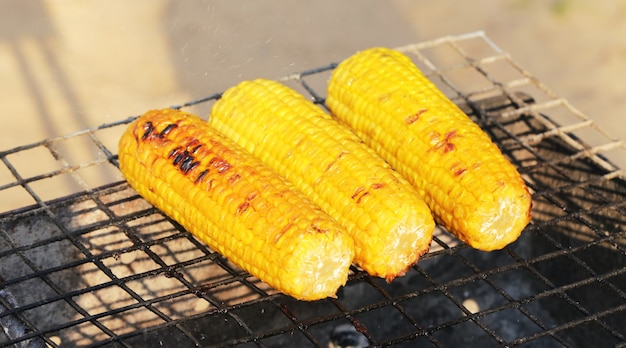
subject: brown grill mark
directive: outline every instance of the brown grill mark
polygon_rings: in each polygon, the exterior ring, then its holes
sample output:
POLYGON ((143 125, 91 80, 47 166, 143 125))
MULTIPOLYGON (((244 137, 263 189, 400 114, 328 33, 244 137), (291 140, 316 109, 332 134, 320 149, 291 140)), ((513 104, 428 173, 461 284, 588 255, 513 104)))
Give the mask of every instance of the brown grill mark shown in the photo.
POLYGON ((440 150, 444 154, 448 153, 456 149, 455 143, 452 143, 452 139, 459 136, 456 130, 454 130, 447 133, 441 141, 440 134, 435 132, 431 136, 432 142, 436 142, 431 150, 435 151, 440 150))
POLYGON ((170 124, 164 128, 159 134, 159 138, 163 138, 168 135, 170 131, 178 126, 177 124, 170 124))
POLYGON ((410 125, 411 124, 417 121, 420 117, 420 115, 421 115, 427 111, 428 110, 424 108, 422 109, 421 109, 416 113, 405 118, 404 121, 405 123, 410 125))
POLYGON ((460 166, 462 165, 461 162, 455 162, 450 168, 450 169, 453 173, 454 176, 457 177, 467 172, 467 168, 460 166))
POLYGON ((467 171, 467 169, 465 168, 461 168, 457 169, 454 173, 454 176, 457 177, 461 175, 467 171))
POLYGON ((144 131, 144 132, 142 136, 142 140, 145 140, 149 138, 152 134, 155 129, 152 123, 153 122, 146 122, 143 127, 144 131))
POLYGON ((282 236, 290 229, 295 225, 293 223, 289 223, 283 227, 275 236, 274 239, 274 243, 277 243, 282 236))
POLYGON ((355 200, 357 204, 361 202, 363 198, 364 197, 368 195, 370 193, 363 187, 358 187, 355 191, 351 197, 351 198, 355 200))
POLYGON ((217 169, 218 174, 223 174, 228 171, 231 167, 231 165, 224 159, 218 156, 214 157, 210 160, 209 165, 217 169))
POLYGON ((357 200, 356 201, 357 204, 361 203, 362 199, 366 196, 370 194, 369 193, 367 190, 366 192, 359 196, 357 200))
POLYGON ((245 202, 240 205, 237 210, 237 214, 242 214, 248 210, 250 206, 250 201, 257 197, 257 192, 252 192, 246 197, 245 202))
POLYGON ((242 178, 241 177, 238 173, 235 173, 235 174, 229 177, 228 180, 228 184, 232 186, 233 185, 242 178))
POLYGON ((169 154, 168 153, 168 158, 171 158, 177 155, 178 155, 178 154, 181 149, 181 147, 179 146, 171 150, 169 154))
POLYGON ((176 166, 178 166, 181 161, 186 157, 185 153, 177 153, 175 157, 174 156, 173 164, 176 166))
POLYGON ((194 184, 196 184, 203 180, 205 176, 209 173, 209 170, 203 170, 196 178, 194 182, 194 184))
POLYGON ((187 174, 192 170, 194 169, 201 163, 197 161, 193 161, 193 157, 189 157, 190 160, 182 164, 181 165, 180 167, 184 174, 187 174))
POLYGON ((251 204, 247 201, 245 201, 245 202, 238 206, 236 213, 239 215, 243 214, 244 213, 249 209, 250 205, 251 204))
POLYGON ((312 231, 316 233, 324 233, 328 232, 327 230, 320 227, 315 224, 308 225, 312 231))
POLYGON ((385 184, 383 183, 373 183, 370 187, 373 189, 379 189, 385 186, 385 184))
POLYGON ((336 156, 336 157, 334 160, 329 163, 325 169, 325 171, 329 171, 330 169, 335 163, 346 155, 348 154, 348 152, 343 150, 336 156))

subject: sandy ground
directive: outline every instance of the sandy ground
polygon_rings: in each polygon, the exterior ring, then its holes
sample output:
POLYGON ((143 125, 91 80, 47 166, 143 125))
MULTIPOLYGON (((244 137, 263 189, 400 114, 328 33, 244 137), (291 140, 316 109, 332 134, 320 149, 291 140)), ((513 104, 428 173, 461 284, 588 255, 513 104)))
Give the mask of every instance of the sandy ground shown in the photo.
POLYGON ((244 79, 260 77, 277 78, 299 71, 339 61, 357 50, 376 45, 393 47, 436 38, 481 30, 518 63, 559 95, 567 99, 616 138, 626 139, 626 129, 622 121, 626 112, 626 89, 622 81, 626 73, 626 2, 606 0, 518 0, 438 1, 414 0, 377 1, 373 0, 317 1, 262 0, 258 1, 177 1, 171 0, 101 1, 16 1, 0 0, 0 90, 3 112, 0 134, 0 151, 33 142, 141 114, 148 109, 175 105, 220 91, 244 79))

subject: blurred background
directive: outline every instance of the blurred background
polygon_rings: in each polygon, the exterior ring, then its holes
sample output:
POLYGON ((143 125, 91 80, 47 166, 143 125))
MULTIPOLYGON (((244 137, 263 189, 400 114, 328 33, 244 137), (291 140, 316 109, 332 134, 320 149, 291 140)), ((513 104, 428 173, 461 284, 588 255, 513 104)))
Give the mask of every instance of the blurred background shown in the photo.
POLYGON ((0 131, 0 151, 33 142, 141 114, 148 109, 175 105, 218 92, 244 79, 260 77, 277 78, 296 72, 339 61, 358 50, 375 45, 394 47, 436 38, 482 30, 515 61, 559 95, 565 98, 617 138, 626 139, 626 128, 622 124, 626 108, 626 0, 515 0, 441 1, 411 0, 378 1, 372 0, 317 1, 265 0, 200 1, 196 0, 79 1, 0 0, 0 89, 3 116, 0 131))
POLYGON ((0 0, 0 91, 3 113, 0 131, 0 151, 17 146, 132 116, 151 108, 170 106, 221 91, 243 79, 259 77, 278 78, 291 73, 339 61, 357 50, 376 45, 399 46, 440 37, 481 30, 523 67, 618 138, 626 139, 626 127, 621 126, 626 112, 626 90, 623 80, 626 75, 626 2, 610 0, 504 0, 454 1, 401 0, 387 1, 366 0, 320 1, 265 0, 255 1, 140 0, 136 1, 30 0, 20 1, 0 0))
MULTIPOLYGON (((0 0, 0 98, 1 102, 0 147, 0 188, 0 214, 35 204, 34 195, 44 201, 62 197, 123 179, 120 173, 94 145, 88 135, 71 137, 50 147, 41 146, 8 154, 2 152, 23 145, 139 115, 150 109, 177 105, 220 92, 242 80, 263 77, 275 79, 297 72, 338 62, 359 50, 377 45, 394 47, 481 30, 517 63, 558 95, 566 99, 616 139, 626 138, 626 0, 387 0, 327 0, 307 1, 285 0, 228 1, 192 0, 143 0, 123 1, 101 0, 0 0), (21 181, 9 170, 8 162, 29 182, 21 181), (97 164, 79 168, 80 164, 90 161, 97 164)), ((64 238, 63 243, 23 252, 43 257, 60 258, 51 265, 68 264, 73 257, 64 238)), ((120 248, 122 235, 104 229, 84 234, 97 247, 120 248)), ((71 226, 91 226, 99 210, 68 206, 71 226)), ((56 228, 29 222, 25 224, 24 241, 48 238, 46 228, 56 232, 56 228)), ((126 304, 126 293, 120 292, 101 299, 95 296, 91 309, 98 310, 109 303, 126 304)), ((79 275, 92 274, 92 279, 77 280, 72 267, 65 275, 73 281, 85 281, 87 285, 98 284, 105 275, 88 269, 79 275)), ((102 132, 98 136, 113 151, 120 133, 102 132)), ((121 260, 111 257, 126 271, 126 264, 141 265, 135 256, 121 260)), ((615 218, 606 223, 618 225, 622 220, 615 218)), ((154 279, 162 283, 162 278, 146 278, 146 285, 154 279)), ((91 339, 91 331, 78 332, 91 339)), ((139 249, 122 255, 140 254, 139 249)), ((165 275, 167 284, 175 279, 165 275)))

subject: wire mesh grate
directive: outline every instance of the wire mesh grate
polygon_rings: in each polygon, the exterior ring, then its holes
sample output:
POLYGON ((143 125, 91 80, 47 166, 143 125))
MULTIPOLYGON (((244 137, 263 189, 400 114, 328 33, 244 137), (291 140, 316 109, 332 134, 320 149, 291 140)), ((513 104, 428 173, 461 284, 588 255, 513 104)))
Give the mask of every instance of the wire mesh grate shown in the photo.
MULTIPOLYGON (((244 347, 313 346, 456 346, 467 344, 490 346, 543 347, 613 346, 626 343, 626 185, 625 179, 626 147, 526 72, 480 31, 401 47, 440 89, 469 114, 489 134, 521 172, 534 194, 533 220, 517 242, 502 250, 486 253, 469 248, 439 228, 430 251, 407 274, 389 284, 353 268, 349 280, 336 297, 310 303, 297 301, 278 293, 193 238, 176 223, 142 200, 124 181, 117 169, 117 140, 132 118, 0 152, 0 231, 0 346, 44 347, 240 346, 244 347)), ((323 105, 327 80, 335 64, 288 76, 281 81, 323 105)), ((178 106, 205 115, 219 93, 178 106)))

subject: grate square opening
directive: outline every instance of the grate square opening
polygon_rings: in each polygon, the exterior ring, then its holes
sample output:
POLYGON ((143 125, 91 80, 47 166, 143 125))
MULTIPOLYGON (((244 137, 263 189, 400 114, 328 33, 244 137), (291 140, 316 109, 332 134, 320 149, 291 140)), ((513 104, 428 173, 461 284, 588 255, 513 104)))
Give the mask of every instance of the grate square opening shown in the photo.
POLYGON ((493 56, 488 59, 482 59, 478 58, 478 67, 493 83, 506 84, 511 81, 515 81, 527 78, 527 76, 517 67, 511 64, 511 61, 506 58, 506 56, 493 56))
POLYGON ((572 347, 596 346, 597 347, 613 347, 621 341, 610 333, 601 325, 594 321, 583 321, 581 324, 566 328, 558 332, 556 335, 564 341, 568 345, 572 347))
MULTIPOLYGON (((423 60, 431 67, 437 67, 437 70, 444 71, 452 67, 463 66, 468 64, 467 57, 462 54, 456 47, 448 42, 420 49, 419 52, 423 60)), ((426 74, 428 71, 424 71, 426 74)))
MULTIPOLYGON (((141 307, 137 308, 132 308, 128 310, 118 312, 114 312, 97 320, 99 323, 111 332, 118 336, 142 330, 142 329, 163 324, 164 320, 147 308, 141 307)), ((93 340, 97 342, 105 338, 104 337, 93 340)))
POLYGON ((48 148, 43 145, 39 145, 29 148, 25 148, 15 152, 7 154, 5 158, 19 175, 23 179, 31 179, 35 177, 46 176, 50 176, 54 173, 63 169, 62 163, 55 158, 48 148), (36 163, 34 162, 36 158, 36 163))
POLYGON ((127 188, 118 192, 100 197, 101 201, 105 204, 116 217, 121 218, 129 218, 149 210, 154 211, 154 207, 139 196, 138 196, 136 192, 126 186, 127 188))
POLYGON ((588 284, 585 284, 568 289, 566 292, 571 298, 582 306, 587 312, 594 314, 599 312, 606 311, 624 304, 626 300, 623 293, 618 293, 608 285, 601 282, 592 282, 588 284))
POLYGON ((3 280, 3 282, 13 282, 23 277, 26 277, 26 279, 36 279, 37 276, 33 274, 33 269, 28 266, 21 257, 16 254, 9 254, 8 256, 0 258, 0 276, 3 280))
POLYGON ((535 269, 547 279, 549 279, 554 286, 558 287, 579 282, 588 278, 590 274, 587 269, 582 266, 572 258, 568 253, 564 255, 558 256, 539 261, 533 264, 534 269, 535 269))
POLYGON ((576 216, 568 216, 562 220, 558 220, 553 224, 543 230, 544 236, 558 249, 577 247, 582 247, 595 240, 598 238, 597 234, 588 226, 584 225, 576 216))
POLYGON ((181 263, 185 263, 191 260, 194 260, 205 256, 204 252, 188 239, 181 235, 181 238, 177 238, 162 240, 158 243, 150 246, 150 250, 154 253, 167 265, 175 265, 181 263))
POLYGON ((626 293, 626 272, 622 272, 618 274, 607 278, 607 282, 613 286, 618 289, 623 293, 626 293))
POLYGON ((161 267, 153 261, 146 253, 140 250, 132 250, 130 251, 117 253, 102 260, 102 264, 105 266, 118 278, 132 277, 134 275, 156 270, 161 267))
POLYGON ((292 298, 284 296, 280 300, 280 305, 291 315, 301 321, 315 320, 316 318, 320 318, 338 315, 341 313, 334 303, 331 300, 325 299, 315 302, 298 301, 292 298))
POLYGON ((53 241, 61 239, 63 235, 61 231, 51 218, 46 215, 39 214, 26 219, 22 219, 0 223, 4 235, 11 243, 17 247, 32 247, 38 244, 47 244, 53 241))
POLYGON ((423 329, 432 329, 444 324, 448 325, 456 320, 465 316, 460 307, 441 291, 434 291, 415 297, 400 303, 402 307, 410 317, 414 319, 423 329))
POLYGON ((462 54, 473 60, 478 60, 493 56, 499 54, 499 50, 490 42, 482 36, 468 36, 461 39, 453 39, 452 42, 462 54))
POLYGON ((487 79, 485 75, 478 71, 474 67, 470 66, 457 69, 449 70, 445 72, 445 77, 446 81, 454 90, 463 95, 469 95, 483 91, 490 90, 493 86, 493 82, 487 79))
POLYGON ((491 348, 502 347, 495 339, 472 320, 468 320, 455 325, 445 326, 439 330, 435 331, 433 335, 436 340, 440 342, 440 346, 449 347, 466 347, 471 346, 485 348, 491 348))
POLYGON ((94 229, 98 229, 105 224, 104 230, 111 228, 107 225, 110 225, 109 217, 97 204, 93 199, 87 199, 85 200, 78 200, 67 205, 62 204, 57 208, 54 209, 56 219, 70 232, 74 232, 82 234, 88 234, 94 229))
POLYGON ((24 255, 28 258, 30 263, 38 270, 43 270, 62 266, 66 263, 68 259, 71 260, 78 259, 82 253, 68 240, 64 239, 56 242, 45 244, 35 248, 24 251, 24 255))
POLYGON ((626 337, 626 309, 623 303, 620 306, 622 310, 619 310, 601 317, 601 320, 609 326, 610 328, 623 337, 626 337))
POLYGON ((71 266, 67 264, 60 270, 49 274, 48 277, 58 288, 67 293, 72 292, 84 292, 89 291, 90 287, 100 286, 111 281, 111 278, 107 275, 99 268, 95 264, 87 261, 76 266, 71 266))
POLYGON ((626 267, 626 255, 623 250, 619 251, 614 244, 610 242, 601 242, 603 243, 594 244, 573 253, 576 258, 580 260, 596 274, 600 275, 612 272, 618 269, 626 267))
POLYGON ((405 276, 394 279, 392 283, 387 283, 384 279, 380 278, 373 279, 373 283, 383 288, 388 295, 393 298, 400 298, 418 293, 432 286, 432 284, 421 272, 411 269, 405 276))
MULTIPOLYGON (((225 269, 217 262, 212 258, 207 259, 194 259, 192 263, 179 268, 176 270, 182 278, 191 283, 207 289, 234 281, 237 276, 225 269)), ((217 256, 215 254, 211 256, 217 256)))
POLYGON ((552 288, 548 285, 531 271, 525 267, 520 267, 508 270, 489 276, 488 279, 501 289, 506 292, 507 296, 516 301, 522 300, 536 295, 551 289, 552 288))
MULTIPOLYGON (((168 345, 172 347, 183 348, 195 348, 199 346, 196 341, 189 337, 177 327, 173 326, 169 326, 156 330, 142 333, 122 340, 123 344, 132 347, 164 347, 168 345)), ((120 345, 112 344, 104 347, 116 348, 120 345)))
POLYGON ((120 287, 115 285, 111 285, 98 289, 93 289, 89 292, 83 293, 74 298, 74 301, 85 310, 88 314, 92 316, 113 311, 118 309, 136 304, 137 300, 132 297, 129 293, 120 287))
POLYGON ((511 257, 506 249, 501 250, 497 250, 487 253, 482 252, 471 248, 463 248, 458 251, 456 255, 462 256, 466 260, 474 267, 481 271, 485 272, 507 266, 512 264, 516 261, 511 257))
POLYGON ((9 188, 0 189, 0 211, 5 212, 23 207, 25 207, 36 204, 36 201, 31 194, 29 194, 22 186, 18 185, 17 186, 7 187, 9 188))
POLYGON ((57 293, 44 281, 38 278, 29 278, 16 283, 5 286, 4 290, 11 295, 15 300, 18 308, 25 304, 38 303, 44 304, 50 302, 50 299, 57 297, 57 293), (36 292, 32 290, 36 288, 36 292))
POLYGON ((28 183, 28 185, 35 193, 41 201, 49 201, 59 197, 68 196, 82 192, 84 189, 76 179, 71 172, 63 172, 65 173, 60 173, 53 176, 47 177, 28 183))
POLYGON ((383 302, 387 299, 379 291, 366 281, 353 281, 355 282, 350 282, 344 287, 340 289, 339 302, 346 310, 353 310, 377 303, 383 302))
POLYGON ((98 164, 80 168, 73 174, 78 177, 78 179, 85 190, 95 189, 113 182, 122 181, 123 177, 117 167, 107 162, 103 162, 98 164))
POLYGON ((11 172, 7 166, 3 163, 0 167, 0 188, 5 187, 5 185, 8 185, 16 181, 15 177, 11 172))
POLYGON ((487 282, 481 279, 466 282, 459 286, 448 288, 448 292, 454 297, 457 302, 462 304, 468 312, 475 313, 504 306, 508 303, 508 300, 487 282))
POLYGON ((525 342, 518 345, 515 345, 515 347, 522 348, 532 348, 536 347, 549 348, 558 348, 563 347, 562 343, 554 337, 550 336, 540 336, 540 337, 533 339, 523 341, 525 342))
POLYGON ((224 308, 241 304, 260 299, 277 292, 264 283, 254 277, 244 278, 232 277, 232 276, 220 281, 212 283, 208 282, 198 282, 199 285, 193 289, 194 294, 201 297, 208 298, 215 302, 220 308, 224 308))
POLYGON ((542 329, 525 315, 518 310, 513 308, 509 308, 486 315, 480 318, 480 321, 489 327, 496 335, 498 337, 505 341, 512 341, 523 337, 532 335, 542 331, 542 329))
POLYGON ((262 301, 252 305, 242 306, 228 311, 244 322, 245 322, 248 329, 257 334, 261 334, 265 332, 280 331, 293 325, 293 323, 277 305, 268 301, 262 301))
POLYGON ((354 317, 366 331, 368 335, 377 341, 384 342, 399 337, 403 336, 415 331, 415 326, 400 312, 392 306, 383 306, 385 307, 376 308, 368 311, 355 314, 354 317))
POLYGON ((200 318, 181 322, 179 326, 183 328, 194 340, 204 346, 209 346, 230 341, 244 338, 249 336, 249 333, 240 323, 227 313, 214 312, 200 318), (206 330, 206 328, 211 328, 211 330, 206 330))
POLYGON ((175 226, 160 213, 152 213, 145 216, 138 216, 126 222, 127 226, 144 242, 153 242, 161 239, 172 238, 176 235, 181 233, 175 226))
POLYGON ((112 155, 118 153, 118 146, 119 138, 122 133, 126 128, 126 124, 130 122, 130 120, 129 120, 118 125, 113 125, 109 127, 105 127, 97 129, 94 131, 89 133, 89 137, 91 137, 95 144, 98 148, 98 152, 96 152, 100 158, 108 160, 112 160, 113 159, 108 157, 108 153, 112 155))
POLYGON ((555 294, 536 299, 523 305, 523 308, 537 318, 542 325, 549 329, 564 325, 570 322, 584 319, 587 315, 571 303, 571 300, 565 299, 562 294, 555 294))
POLYGON ((80 235, 77 239, 93 256, 98 256, 104 253, 114 252, 119 253, 119 250, 132 247, 133 243, 127 238, 127 236, 116 227, 105 227, 80 235))
MULTIPOLYGON (((274 335, 260 340, 261 344, 267 347, 285 347, 290 345, 295 344, 295 346, 304 348, 311 347, 316 347, 316 345, 309 340, 302 331, 293 330, 280 335, 274 335)), ((257 347, 257 345, 250 343, 245 347, 257 347)))
POLYGON ((476 273, 471 269, 460 259, 452 255, 443 254, 436 257, 429 258, 421 261, 421 265, 417 266, 424 269, 429 276, 429 278, 437 284, 443 283, 457 279, 469 277, 476 273))
POLYGON ((130 280, 124 283, 126 287, 132 291, 144 301, 151 301, 155 300, 157 301, 165 297, 169 298, 177 294, 179 295, 187 289, 178 279, 166 276, 164 273, 137 279, 130 280))
POLYGON ((60 343, 59 346, 63 347, 67 346, 72 347, 84 347, 106 339, 110 337, 110 336, 102 330, 105 329, 99 327, 89 320, 84 322, 78 323, 67 328, 62 329, 55 333, 59 339, 60 343))
POLYGON ((88 133, 67 138, 64 138, 60 141, 54 141, 47 144, 58 158, 62 159, 63 164, 70 167, 87 165, 102 161, 107 159, 107 157, 98 146, 94 143, 88 133))
POLYGON ((70 304, 63 300, 59 300, 52 302, 43 304, 35 308, 24 311, 23 315, 26 320, 42 331, 52 329, 69 321, 79 314, 70 304))
MULTIPOLYGON (((151 304, 152 307, 165 315, 171 320, 182 320, 216 310, 216 307, 206 300, 193 294, 187 294, 180 296, 171 296, 163 295, 166 297, 160 298, 154 297, 156 294, 144 295, 142 297, 147 300, 155 299, 158 301, 151 304)), ((174 291, 174 288, 170 288, 169 291, 174 291)))

